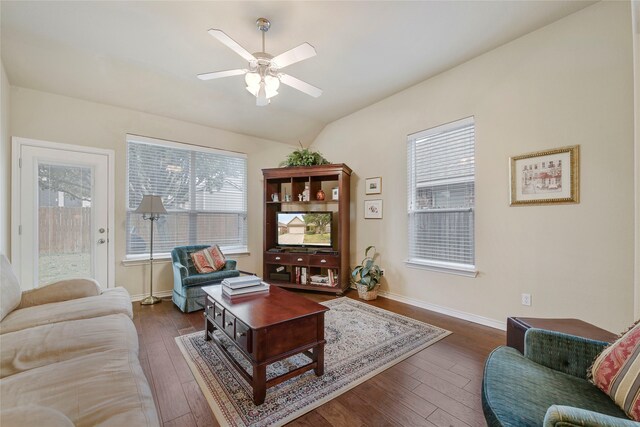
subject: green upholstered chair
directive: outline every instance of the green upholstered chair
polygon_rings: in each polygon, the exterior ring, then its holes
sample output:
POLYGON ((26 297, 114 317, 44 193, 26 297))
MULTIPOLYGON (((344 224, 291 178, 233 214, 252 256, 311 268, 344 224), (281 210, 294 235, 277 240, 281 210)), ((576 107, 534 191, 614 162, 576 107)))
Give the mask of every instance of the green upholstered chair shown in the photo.
POLYGON ((171 253, 173 265, 173 269, 174 285, 172 299, 175 305, 183 312, 190 312, 203 309, 205 305, 205 292, 201 289, 202 287, 221 283, 223 279, 231 277, 236 277, 240 275, 240 271, 236 269, 236 261, 227 259, 224 268, 218 271, 211 273, 198 273, 194 266, 191 255, 194 252, 210 247, 212 245, 193 245, 187 246, 175 247, 171 253))
POLYGON ((525 355, 510 347, 499 347, 490 354, 486 362, 482 386, 482 405, 487 424, 491 427, 497 426, 514 427, 542 426, 546 427, 599 426, 639 427, 640 423, 630 420, 622 410, 608 396, 587 380, 587 370, 595 358, 609 343, 596 341, 557 332, 531 328, 525 334, 525 355))

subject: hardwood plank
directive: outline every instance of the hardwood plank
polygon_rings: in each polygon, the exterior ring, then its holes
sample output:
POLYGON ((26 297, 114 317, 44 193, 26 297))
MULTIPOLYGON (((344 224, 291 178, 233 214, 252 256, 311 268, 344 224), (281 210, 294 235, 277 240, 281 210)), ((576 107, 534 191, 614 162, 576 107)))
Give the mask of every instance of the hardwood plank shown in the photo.
POLYGON ((414 374, 414 377, 420 380, 424 384, 438 391, 475 410, 481 411, 481 400, 479 395, 471 393, 459 387, 454 385, 449 382, 438 377, 429 372, 420 370, 414 374))
POLYGON ((366 425, 365 421, 359 416, 351 412, 349 408, 346 407, 341 403, 334 399, 317 408, 316 411, 334 427, 358 427, 366 425))
POLYGON ((178 377, 168 352, 162 340, 151 343, 149 347, 149 363, 154 380, 154 384, 158 403, 158 408, 162 415, 163 420, 168 421, 173 420, 191 412, 178 377))
POLYGON ((480 426, 484 427, 486 424, 482 412, 477 411, 453 399, 437 390, 422 383, 414 392, 421 397, 442 409, 451 414, 455 414, 456 418, 458 418, 471 426, 480 426))
POLYGON ((191 409, 191 413, 194 417, 197 425, 200 427, 218 427, 219 425, 212 412, 208 403, 195 379, 194 381, 183 383, 182 387, 188 402, 191 409))
MULTIPOLYGON (((422 383, 413 377, 413 375, 401 375, 396 372, 386 370, 379 374, 379 377, 388 379, 388 380, 392 381, 408 390, 413 390, 422 383)), ((416 367, 416 370, 420 369, 416 367)))
POLYGON ((330 427, 333 425, 330 423, 316 411, 314 410, 298 418, 287 425, 287 426, 292 427, 330 427))
POLYGON ((407 390, 394 382, 382 377, 378 375, 369 381, 379 387, 387 393, 393 395, 393 399, 398 401, 425 418, 433 412, 437 407, 425 399, 411 391, 407 390))
POLYGON ((382 412, 388 417, 394 420, 404 426, 411 427, 430 427, 433 425, 423 417, 403 404, 399 399, 394 399, 394 395, 375 385, 370 380, 352 389, 354 393, 359 395, 361 399, 364 399, 375 402, 381 408, 383 408, 382 412))
POLYGON ((464 388, 464 390, 470 392, 479 396, 481 395, 482 384, 482 380, 481 378, 479 379, 471 380, 464 388))
POLYGON ((190 382, 194 380, 194 377, 183 355, 173 337, 164 337, 164 343, 172 362, 180 383, 190 382))
POLYGON ((437 409, 434 413, 429 416, 428 420, 434 424, 439 427, 469 427, 469 425, 458 419, 446 412, 441 409, 437 409))
POLYGON ((445 370, 440 367, 414 355, 407 359, 410 363, 422 370, 431 373, 436 376, 445 380, 461 388, 465 386, 469 381, 469 379, 448 370, 445 370))
POLYGON ((164 422, 164 427, 197 427, 194 419, 190 412, 185 415, 165 423, 164 422))
POLYGON ((384 414, 352 391, 349 391, 337 397, 336 400, 348 408, 351 413, 356 415, 365 420, 366 420, 366 426, 377 427, 400 426, 400 424, 392 420, 387 418, 384 414))

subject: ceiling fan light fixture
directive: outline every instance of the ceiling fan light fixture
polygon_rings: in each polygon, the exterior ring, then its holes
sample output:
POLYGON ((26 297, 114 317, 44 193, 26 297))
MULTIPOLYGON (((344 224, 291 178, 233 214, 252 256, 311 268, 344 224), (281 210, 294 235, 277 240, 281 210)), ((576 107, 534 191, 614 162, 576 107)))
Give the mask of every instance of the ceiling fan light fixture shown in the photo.
POLYGON ((314 97, 322 95, 322 90, 303 81, 278 71, 283 68, 316 55, 315 48, 306 42, 275 57, 265 51, 265 33, 269 30, 271 23, 265 18, 259 18, 256 22, 257 27, 262 33, 262 51, 252 54, 221 30, 217 29, 210 29, 208 33, 249 62, 249 69, 238 69, 198 74, 197 77, 202 80, 208 80, 245 74, 246 90, 256 97, 256 105, 264 106, 269 104, 269 99, 277 95, 281 83, 314 97))
POLYGON ((247 85, 247 87, 254 88, 254 86, 258 90, 261 79, 260 73, 256 72, 247 72, 245 76, 245 81, 247 85))
POLYGON ((267 96, 266 87, 265 83, 261 82, 259 86, 259 89, 257 93, 256 100, 256 105, 259 106, 265 106, 269 104, 270 102, 267 96))

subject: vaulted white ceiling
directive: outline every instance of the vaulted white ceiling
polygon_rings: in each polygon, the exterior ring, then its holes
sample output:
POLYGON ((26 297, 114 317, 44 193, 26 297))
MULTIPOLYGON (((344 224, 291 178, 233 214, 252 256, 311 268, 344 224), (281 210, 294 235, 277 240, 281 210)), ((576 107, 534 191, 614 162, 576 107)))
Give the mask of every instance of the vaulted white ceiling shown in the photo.
POLYGON ((585 7, 594 2, 568 1, 540 1, 288 2, 136 2, 23 2, 1 1, 0 6, 1 56, 11 84, 160 115, 289 143, 310 143, 325 125, 406 88, 585 7), (316 48, 318 56, 287 67, 287 73, 323 89, 323 95, 315 99, 284 85, 268 107, 255 107, 255 99, 246 91, 242 75, 208 82, 195 79, 197 73, 247 67, 246 61, 206 33, 209 28, 221 29, 252 53, 261 50, 261 34, 254 24, 257 17, 267 17, 273 24, 266 36, 266 52, 276 55, 306 41, 316 48))

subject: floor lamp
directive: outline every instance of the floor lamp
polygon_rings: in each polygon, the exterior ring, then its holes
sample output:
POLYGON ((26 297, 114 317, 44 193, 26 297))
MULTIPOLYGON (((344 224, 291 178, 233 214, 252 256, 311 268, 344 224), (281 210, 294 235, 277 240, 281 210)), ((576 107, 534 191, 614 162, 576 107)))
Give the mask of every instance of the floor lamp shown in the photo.
POLYGON ((153 296, 153 228, 154 222, 158 220, 161 214, 166 214, 167 212, 163 205, 161 197, 153 195, 143 195, 141 202, 137 209, 133 212, 143 215, 143 220, 150 219, 150 295, 144 298, 141 302, 142 305, 151 305, 161 302, 160 298, 153 296))

